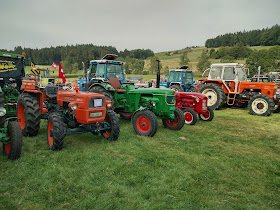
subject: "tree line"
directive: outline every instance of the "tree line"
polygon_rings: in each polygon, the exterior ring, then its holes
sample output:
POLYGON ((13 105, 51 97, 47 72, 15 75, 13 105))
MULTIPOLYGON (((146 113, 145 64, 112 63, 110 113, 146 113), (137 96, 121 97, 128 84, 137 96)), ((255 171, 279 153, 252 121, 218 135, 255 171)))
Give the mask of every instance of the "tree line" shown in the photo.
MULTIPOLYGON (((154 52, 149 49, 142 49, 128 50, 126 49, 123 51, 118 52, 116 48, 112 46, 98 46, 91 44, 81 44, 79 45, 73 45, 61 46, 45 48, 37 49, 27 48, 23 48, 20 46, 15 47, 14 50, 9 51, 5 49, 0 49, 0 51, 22 54, 22 52, 26 52, 25 61, 26 65, 31 65, 31 62, 38 65, 50 65, 54 62, 58 64, 59 62, 63 62, 63 67, 66 73, 76 73, 77 69, 82 69, 82 62, 86 63, 88 68, 89 60, 97 59, 101 59, 104 55, 109 54, 116 54, 124 58, 128 56, 134 61, 140 59, 145 59, 149 57, 154 56, 154 52)), ((141 61, 136 61, 137 65, 139 66, 139 63, 144 63, 141 61)))
POLYGON ((204 45, 208 48, 216 48, 222 46, 233 46, 241 42, 245 45, 252 46, 267 46, 280 45, 280 26, 276 24, 270 28, 247 31, 232 33, 227 33, 223 35, 220 35, 214 38, 210 39, 209 38, 204 45))

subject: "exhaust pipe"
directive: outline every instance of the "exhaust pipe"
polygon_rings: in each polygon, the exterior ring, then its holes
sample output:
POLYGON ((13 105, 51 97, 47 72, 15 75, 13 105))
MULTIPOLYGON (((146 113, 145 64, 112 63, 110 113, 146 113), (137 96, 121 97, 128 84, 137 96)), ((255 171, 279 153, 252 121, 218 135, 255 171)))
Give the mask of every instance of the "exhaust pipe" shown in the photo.
POLYGON ((156 88, 159 88, 160 84, 160 60, 156 60, 158 63, 157 75, 156 84, 156 88))

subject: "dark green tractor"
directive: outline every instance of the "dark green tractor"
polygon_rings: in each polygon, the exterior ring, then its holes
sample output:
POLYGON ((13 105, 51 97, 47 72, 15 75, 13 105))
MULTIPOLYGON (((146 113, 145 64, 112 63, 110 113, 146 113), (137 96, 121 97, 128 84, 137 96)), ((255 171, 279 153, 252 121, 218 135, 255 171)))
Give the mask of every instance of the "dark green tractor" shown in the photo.
POLYGON ((21 129, 18 123, 15 118, 6 118, 6 110, 4 106, 4 95, 1 88, 0 89, 0 141, 2 142, 3 146, 3 155, 8 157, 8 159, 13 160, 20 158, 22 146, 22 136, 21 129))
POLYGON ((113 108, 123 119, 131 119, 135 132, 140 135, 153 137, 157 131, 158 125, 157 118, 163 119, 162 120, 164 127, 173 130, 180 130, 184 125, 185 121, 183 112, 179 109, 175 107, 175 91, 170 89, 148 88, 139 88, 132 83, 125 80, 123 68, 123 62, 115 61, 116 55, 106 55, 103 59, 91 61, 91 65, 87 80, 88 80, 88 91, 105 94, 106 98, 114 102, 113 108))
POLYGON ((24 57, 25 56, 11 53, 0 52, 0 140, 3 144, 3 154, 8 156, 8 158, 13 160, 19 158, 21 154, 22 140, 21 130, 19 125, 16 119, 16 108, 18 96, 20 95, 21 79, 25 76, 24 65, 24 57))

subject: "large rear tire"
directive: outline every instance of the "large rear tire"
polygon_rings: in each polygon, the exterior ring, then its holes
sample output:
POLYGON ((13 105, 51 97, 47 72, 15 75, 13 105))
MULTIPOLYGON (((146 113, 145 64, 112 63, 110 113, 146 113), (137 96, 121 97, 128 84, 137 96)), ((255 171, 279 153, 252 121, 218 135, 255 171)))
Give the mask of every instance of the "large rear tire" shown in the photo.
POLYGON ((132 118, 132 122, 134 130, 138 135, 143 136, 153 137, 157 131, 158 127, 158 123, 155 115, 152 111, 148 110, 143 110, 135 113, 132 118))
POLYGON ((274 103, 273 99, 266 95, 262 94, 257 94, 250 99, 249 104, 249 110, 252 115, 263 116, 269 116, 273 112, 275 104, 274 103))
POLYGON ((224 90, 218 85, 213 83, 209 83, 207 84, 203 84, 201 88, 200 87, 199 92, 205 95, 208 99, 207 106, 213 109, 213 110, 218 109, 219 109, 225 104, 226 100, 226 96, 224 90))
POLYGON ((175 119, 176 120, 162 120, 164 127, 169 129, 172 130, 179 130, 184 126, 185 122, 185 117, 183 111, 176 107, 174 111, 175 119))
POLYGON ((184 90, 180 85, 176 84, 172 85, 171 84, 170 88, 175 90, 176 91, 180 92, 184 92, 184 90))
POLYGON ((19 159, 21 155, 22 147, 22 138, 21 129, 17 121, 10 121, 8 124, 8 135, 10 138, 10 143, 6 144, 3 144, 3 154, 6 156, 8 156, 8 159, 13 160, 19 159))
POLYGON ((19 97, 17 103, 17 114, 18 122, 21 128, 23 136, 35 136, 37 135, 40 128, 40 109, 39 104, 36 98, 31 95, 27 93, 21 93, 19 97))
POLYGON ((195 86, 191 86, 189 90, 189 92, 198 92, 196 87, 195 86))
POLYGON ((116 113, 115 112, 111 110, 107 110, 106 112, 106 116, 105 121, 109 123, 111 128, 110 129, 110 130, 103 132, 101 134, 104 138, 110 141, 116 141, 118 139, 120 130, 119 125, 119 120, 116 113))
POLYGON ((58 112, 54 112, 50 114, 48 118, 47 135, 47 143, 49 147, 49 149, 54 151, 63 149, 62 148, 64 143, 65 132, 64 129, 64 124, 60 115, 58 112))
POLYGON ((94 86, 88 90, 90 91, 88 92, 92 92, 99 93, 105 95, 107 101, 108 100, 109 100, 113 102, 113 104, 111 108, 108 109, 114 110, 115 109, 114 104, 114 100, 113 96, 110 92, 106 90, 102 87, 97 85, 98 86, 94 86))

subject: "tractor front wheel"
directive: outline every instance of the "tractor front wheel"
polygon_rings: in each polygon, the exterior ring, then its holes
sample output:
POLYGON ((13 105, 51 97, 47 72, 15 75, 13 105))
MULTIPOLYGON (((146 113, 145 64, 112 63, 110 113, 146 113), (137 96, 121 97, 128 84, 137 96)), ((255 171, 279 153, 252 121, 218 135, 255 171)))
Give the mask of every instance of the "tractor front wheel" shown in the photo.
POLYGON ((21 128, 23 136, 35 136, 37 135, 40 128, 40 109, 39 104, 36 98, 31 95, 27 93, 22 93, 19 97, 17 103, 17 114, 18 122, 21 128))
POLYGON ((101 133, 101 134, 104 138, 110 141, 116 141, 118 139, 120 130, 119 125, 119 120, 116 113, 115 112, 111 110, 107 110, 106 113, 105 121, 109 123, 110 127, 111 127, 110 130, 101 133))
POLYGON ((170 88, 173 89, 178 92, 184 92, 183 86, 182 88, 180 85, 176 84, 173 85, 171 85, 170 88))
POLYGON ((55 112, 54 112, 50 114, 48 118, 47 131, 47 143, 49 147, 49 149, 54 151, 57 150, 61 150, 63 146, 64 142, 65 133, 64 128, 64 124, 61 117, 59 113, 55 112))
POLYGON ((203 84, 201 88, 200 87, 199 92, 205 95, 208 99, 207 106, 213 109, 219 109, 225 104, 226 100, 226 98, 224 90, 217 84, 211 83, 207 83, 209 84, 203 84))
POLYGON ((171 120, 162 120, 164 127, 169 129, 172 130, 179 130, 184 126, 185 122, 185 117, 183 111, 176 107, 174 111, 175 119, 171 120))
POLYGON ((133 115, 132 120, 133 127, 137 135, 144 136, 153 137, 157 131, 158 127, 158 123, 155 115, 152 111, 148 110, 142 110, 137 112, 133 115))
POLYGON ((190 109, 191 108, 187 108, 183 110, 185 119, 185 124, 190 125, 194 125, 197 121, 197 116, 194 110, 190 109))
POLYGON ((249 104, 249 110, 252 115, 263 116, 269 116, 273 112, 275 104, 274 103, 273 99, 266 95, 262 94, 257 94, 250 99, 249 104))
POLYGON ((22 138, 21 129, 17 121, 10 121, 8 124, 8 135, 10 138, 10 143, 6 144, 3 144, 3 154, 6 156, 8 156, 8 159, 13 160, 19 159, 21 155, 22 147, 22 138))
POLYGON ((199 116, 200 120, 207 121, 212 121, 214 117, 214 112, 212 108, 208 107, 207 106, 207 111, 201 114, 199 114, 199 116))

